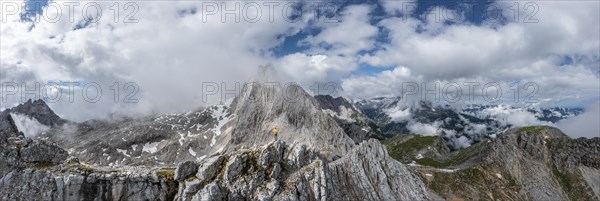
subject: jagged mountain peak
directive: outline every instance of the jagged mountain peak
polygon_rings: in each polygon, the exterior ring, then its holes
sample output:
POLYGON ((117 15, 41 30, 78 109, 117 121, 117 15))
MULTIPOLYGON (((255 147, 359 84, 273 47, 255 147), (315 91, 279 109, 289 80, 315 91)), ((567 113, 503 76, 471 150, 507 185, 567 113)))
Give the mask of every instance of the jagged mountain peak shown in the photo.
POLYGON ((280 132, 278 138, 289 143, 296 142, 303 143, 317 149, 327 149, 337 154, 346 153, 352 146, 353 142, 336 123, 336 122, 321 111, 316 100, 301 87, 293 84, 282 87, 273 87, 265 82, 255 82, 246 86, 239 96, 233 101, 232 105, 233 111, 236 116, 231 131, 231 141, 233 145, 251 146, 262 145, 271 141, 274 137, 270 132, 273 128, 277 128, 280 132))
POLYGON ((46 126, 51 126, 49 127, 58 126, 63 124, 67 122, 56 114, 46 103, 46 102, 40 99, 33 101, 30 99, 24 103, 18 105, 18 106, 4 110, 2 113, 4 119, 9 113, 24 115, 28 117, 36 120, 40 123, 46 126))

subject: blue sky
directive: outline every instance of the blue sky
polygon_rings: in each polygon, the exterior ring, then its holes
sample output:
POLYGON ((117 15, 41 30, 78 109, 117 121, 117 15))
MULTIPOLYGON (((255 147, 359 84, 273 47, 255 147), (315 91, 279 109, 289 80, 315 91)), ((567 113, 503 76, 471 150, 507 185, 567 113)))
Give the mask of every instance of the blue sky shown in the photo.
MULTIPOLYGON (((458 23, 463 24, 468 24, 478 26, 485 22, 486 18, 493 18, 498 15, 499 20, 494 22, 495 26, 500 26, 511 22, 510 16, 501 13, 494 1, 482 0, 475 1, 469 0, 458 0, 454 1, 440 0, 425 0, 414 2, 405 2, 410 6, 416 6, 414 12, 408 14, 399 12, 393 13, 386 13, 381 3, 373 0, 367 0, 363 1, 349 1, 338 3, 338 12, 345 9, 347 6, 368 4, 374 7, 371 13, 371 24, 377 24, 383 19, 391 17, 402 17, 406 15, 413 18, 425 21, 428 14, 431 10, 441 6, 451 10, 460 10, 464 15, 461 21, 455 22, 443 22, 446 26, 451 26, 458 23), (483 7, 489 7, 487 15, 484 11, 483 7)), ((299 43, 309 36, 318 34, 322 30, 317 28, 308 28, 294 35, 287 36, 281 45, 273 49, 273 54, 279 57, 293 53, 305 51, 310 48, 299 43)), ((376 67, 365 63, 360 63, 358 69, 351 74, 356 75, 373 75, 392 68, 395 66, 380 66, 376 67)), ((380 33, 374 38, 378 43, 385 43, 388 39, 386 30, 380 29, 380 33)), ((564 55, 560 65, 573 64, 574 58, 578 55, 564 55)), ((372 52, 377 49, 373 49, 365 52, 372 52)))

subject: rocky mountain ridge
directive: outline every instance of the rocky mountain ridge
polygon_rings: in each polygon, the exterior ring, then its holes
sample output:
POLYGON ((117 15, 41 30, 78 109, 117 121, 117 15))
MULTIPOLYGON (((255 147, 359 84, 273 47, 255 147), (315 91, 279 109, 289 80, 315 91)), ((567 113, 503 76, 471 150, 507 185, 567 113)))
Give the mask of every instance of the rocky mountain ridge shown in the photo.
POLYGON ((384 143, 393 157, 408 164, 421 175, 428 187, 446 199, 489 200, 598 200, 599 196, 597 188, 600 183, 597 178, 600 168, 600 137, 589 139, 583 138, 571 139, 556 128, 541 126, 510 129, 500 135, 495 139, 480 143, 459 151, 449 152, 443 146, 439 146, 440 137, 399 136, 384 143))
MULTIPOLYGON (((38 142, 58 141, 48 153, 61 153, 61 157, 45 157, 58 159, 49 163, 39 160, 22 167, 3 166, 1 198, 7 200, 25 198, 35 200, 69 200, 108 199, 113 200, 144 199, 254 199, 267 200, 288 198, 292 200, 333 200, 360 197, 371 200, 392 199, 430 199, 436 195, 426 189, 421 181, 402 164, 389 157, 380 143, 374 139, 357 145, 344 132, 331 117, 321 111, 316 100, 301 88, 291 88, 281 91, 260 86, 251 86, 229 105, 209 107, 194 113, 136 119, 127 119, 117 122, 90 121, 78 124, 67 123, 53 126, 51 130, 33 139, 20 137, 38 142), (197 172, 196 179, 211 178, 209 185, 192 187, 186 183, 195 181, 188 173, 197 172), (273 126, 282 129, 280 141, 270 146, 273 138, 269 131, 273 126), (181 136, 181 131, 190 131, 192 128, 201 132, 198 138, 192 138, 188 135, 181 136), (201 173, 195 169, 196 164, 206 164, 211 169, 219 170, 201 173), (188 147, 206 155, 182 158, 179 154, 191 154, 188 147), (299 101, 291 102, 284 98, 283 93, 297 96, 299 101), (143 146, 128 149, 129 143, 147 143, 143 146), (186 142, 201 139, 202 147, 186 142), (262 161, 262 167, 256 166, 255 161, 262 161), (244 177, 243 172, 252 173, 250 177, 244 177), (19 189, 16 194, 8 189, 19 189), (257 152, 265 155, 252 155, 257 152), (122 161, 118 165, 113 161, 122 161), (273 171, 281 173, 273 175, 273 171)), ((2 146, 19 153, 23 148, 10 143, 2 146)), ((22 160, 22 156, 6 153, 8 159, 22 160)), ((2 130, 9 135, 16 135, 13 123, 10 129, 2 130)))
MULTIPOLYGON (((507 130, 494 139, 488 139, 461 150, 451 150, 446 145, 446 139, 440 136, 401 135, 382 142, 368 136, 362 141, 342 126, 351 122, 357 127, 371 126, 363 114, 344 99, 311 96, 299 87, 280 90, 257 85, 247 87, 233 102, 202 108, 193 112, 121 120, 116 122, 94 121, 75 123, 51 124, 51 130, 35 138, 26 137, 15 124, 10 112, 3 121, 0 172, 0 200, 241 200, 373 200, 432 200, 455 199, 478 200, 545 200, 558 198, 564 200, 598 200, 599 173, 600 138, 588 139, 571 139, 556 129, 548 127, 529 127, 507 130), (278 141, 274 142, 269 130, 275 127, 283 131, 278 141), (284 94, 298 98, 292 102, 284 94), (345 114, 353 118, 341 118, 345 114)), ((432 112, 438 108, 426 108, 432 112)))

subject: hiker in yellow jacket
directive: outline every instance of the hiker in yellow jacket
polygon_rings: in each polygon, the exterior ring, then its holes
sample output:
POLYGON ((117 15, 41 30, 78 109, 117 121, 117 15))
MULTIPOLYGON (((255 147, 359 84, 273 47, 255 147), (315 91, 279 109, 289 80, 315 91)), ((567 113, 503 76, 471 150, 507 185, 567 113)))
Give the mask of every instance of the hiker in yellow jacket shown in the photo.
POLYGON ((278 141, 277 140, 278 131, 277 128, 274 128, 272 131, 272 132, 274 136, 274 141, 278 141))

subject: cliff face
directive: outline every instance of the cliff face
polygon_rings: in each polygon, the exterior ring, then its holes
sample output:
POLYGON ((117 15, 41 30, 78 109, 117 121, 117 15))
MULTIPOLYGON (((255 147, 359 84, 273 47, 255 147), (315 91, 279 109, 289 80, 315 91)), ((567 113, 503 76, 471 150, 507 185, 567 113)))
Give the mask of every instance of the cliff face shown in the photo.
POLYGON ((422 182, 419 177, 414 174, 403 164, 391 158, 383 146, 377 141, 373 139, 362 143, 348 155, 339 160, 328 165, 328 171, 331 181, 333 200, 353 200, 357 198, 368 200, 431 200, 439 198, 427 189, 422 182))

